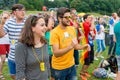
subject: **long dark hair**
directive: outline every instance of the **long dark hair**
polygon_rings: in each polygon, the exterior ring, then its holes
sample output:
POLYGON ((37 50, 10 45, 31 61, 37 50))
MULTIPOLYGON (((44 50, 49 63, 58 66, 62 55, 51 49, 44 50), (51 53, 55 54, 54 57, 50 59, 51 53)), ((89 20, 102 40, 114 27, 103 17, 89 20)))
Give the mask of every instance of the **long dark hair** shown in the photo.
MULTIPOLYGON (((46 27, 48 27, 49 20, 51 17, 50 15, 47 15, 44 17, 45 21, 46 27)), ((55 27, 55 19, 52 17, 52 18, 54 22, 54 27, 52 29, 55 27)))
MULTIPOLYGON (((32 27, 35 27, 39 19, 41 18, 45 19, 43 17, 31 16, 29 16, 25 22, 24 27, 22 30, 21 35, 19 41, 20 42, 25 44, 29 47, 34 47, 35 43, 34 42, 34 37, 32 29, 32 27)), ((43 36, 40 41, 43 43, 47 43, 45 38, 43 36)))

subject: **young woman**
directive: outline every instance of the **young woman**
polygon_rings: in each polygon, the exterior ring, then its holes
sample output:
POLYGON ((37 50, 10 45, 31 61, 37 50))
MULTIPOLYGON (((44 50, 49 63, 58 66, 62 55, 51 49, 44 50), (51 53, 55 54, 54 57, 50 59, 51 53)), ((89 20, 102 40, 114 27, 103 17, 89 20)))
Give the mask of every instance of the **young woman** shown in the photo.
POLYGON ((46 30, 47 30, 45 34, 45 38, 47 39, 48 45, 48 49, 50 61, 50 65, 51 64, 52 54, 52 50, 50 44, 49 45, 50 39, 50 32, 54 27, 55 22, 53 18, 48 15, 45 17, 46 26, 47 26, 46 30))
MULTIPOLYGON (((9 53, 9 42, 8 35, 7 33, 4 37, 0 38, 0 80, 4 80, 5 79, 2 74, 2 70, 3 66, 4 63, 6 58, 6 54, 9 53)), ((1 18, 0 23, 0 29, 2 29, 4 24, 5 24, 6 20, 10 17, 10 13, 8 12, 3 12, 0 17, 1 18)))
POLYGON ((97 49, 95 53, 95 55, 94 59, 97 60, 98 60, 97 56, 98 57, 104 58, 102 55, 105 50, 106 46, 105 48, 105 35, 104 31, 105 31, 104 27, 102 23, 103 23, 101 16, 99 19, 98 17, 98 24, 96 26, 97 34, 96 32, 96 37, 97 49))
POLYGON ((30 16, 26 21, 23 29, 21 35, 18 45, 16 46, 15 53, 16 69, 16 80, 48 80, 49 76, 50 76, 50 72, 49 59, 48 51, 46 41, 43 37, 44 37, 46 30, 46 28, 44 18, 35 16, 30 16))
MULTIPOLYGON (((52 60, 52 54, 53 56, 52 50, 50 44, 50 34, 51 30, 55 27, 55 21, 53 17, 49 15, 48 14, 45 18, 45 22, 47 27, 46 31, 47 30, 45 34, 45 38, 47 39, 48 44, 48 48, 49 58, 50 66, 52 69, 52 64, 51 66, 52 60)), ((55 80, 52 78, 52 74, 51 76, 51 80, 55 80)), ((52 73, 52 72, 51 71, 51 73, 52 73)))

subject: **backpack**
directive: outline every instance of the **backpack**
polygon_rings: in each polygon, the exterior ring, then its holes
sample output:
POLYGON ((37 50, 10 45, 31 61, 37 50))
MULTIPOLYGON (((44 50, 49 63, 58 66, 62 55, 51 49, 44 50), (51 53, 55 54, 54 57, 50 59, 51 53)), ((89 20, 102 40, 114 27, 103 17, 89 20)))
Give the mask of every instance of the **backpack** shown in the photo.
POLYGON ((111 72, 112 72, 116 73, 118 69, 117 62, 117 60, 115 56, 113 55, 111 56, 107 59, 107 60, 110 65, 109 66, 111 70, 111 72))
POLYGON ((111 72, 116 73, 118 71, 117 60, 115 56, 113 55, 110 56, 110 57, 105 60, 102 60, 99 65, 98 67, 105 68, 106 70, 110 69, 111 72))
POLYGON ((107 75, 107 71, 103 68, 97 68, 93 71, 93 75, 98 78, 105 78, 109 75, 107 75))

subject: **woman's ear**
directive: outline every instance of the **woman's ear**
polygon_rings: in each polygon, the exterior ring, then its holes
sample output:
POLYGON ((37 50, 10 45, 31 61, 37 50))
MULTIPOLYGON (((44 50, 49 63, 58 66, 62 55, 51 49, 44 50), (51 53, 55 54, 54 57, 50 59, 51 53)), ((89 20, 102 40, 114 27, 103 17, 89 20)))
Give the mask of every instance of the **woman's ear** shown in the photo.
POLYGON ((34 32, 35 31, 35 27, 32 27, 32 31, 34 32))

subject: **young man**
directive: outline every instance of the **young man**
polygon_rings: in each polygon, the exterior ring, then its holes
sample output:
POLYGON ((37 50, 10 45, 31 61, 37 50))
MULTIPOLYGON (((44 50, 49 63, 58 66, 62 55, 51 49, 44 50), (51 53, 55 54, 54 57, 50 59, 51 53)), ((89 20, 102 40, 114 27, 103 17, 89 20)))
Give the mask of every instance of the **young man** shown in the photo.
MULTIPOLYGON (((84 62, 80 73, 80 76, 82 80, 87 80, 87 77, 91 77, 90 76, 87 71, 88 67, 89 67, 90 63, 93 63, 94 55, 94 50, 92 46, 91 47, 91 51, 85 51, 83 56, 81 58, 83 61, 84 62), (91 55, 91 53, 92 53, 92 54, 91 55), (84 58, 83 59, 83 57, 84 57, 84 58)), ((89 32, 92 31, 94 31, 95 27, 94 29, 95 25, 94 27, 94 19, 92 19, 93 17, 91 15, 87 14, 83 16, 84 21, 81 25, 82 27, 84 32, 83 32, 85 36, 85 40, 84 38, 85 42, 83 43, 89 44, 89 38, 90 34, 92 35, 94 35, 89 32)))
POLYGON ((112 19, 110 19, 109 24, 110 28, 109 33, 110 39, 110 43, 108 51, 108 56, 113 55, 115 55, 115 49, 116 45, 114 41, 113 42, 114 32, 114 28, 115 24, 119 21, 119 17, 118 17, 117 13, 112 13, 112 19))
POLYGON ((53 52, 52 61, 52 77, 56 80, 77 80, 76 71, 74 60, 74 55, 73 57, 74 51, 74 49, 78 50, 82 49, 86 49, 90 50, 90 46, 87 44, 86 44, 82 46, 78 44, 76 36, 76 32, 74 28, 74 27, 69 26, 70 24, 70 17, 71 19, 70 11, 69 9, 62 7, 63 8, 59 8, 57 12, 57 17, 59 22, 58 26, 51 31, 50 44, 52 47, 53 52))
POLYGON ((120 20, 114 27, 114 32, 115 36, 114 34, 115 38, 114 36, 115 40, 114 40, 116 43, 116 50, 115 51, 117 60, 118 70, 116 80, 120 80, 120 20))
MULTIPOLYGON (((70 26, 71 26, 75 27, 76 31, 77 39, 81 36, 78 35, 80 34, 79 31, 80 26, 79 25, 79 21, 77 19, 77 13, 76 9, 72 8, 71 10, 70 8, 70 11, 72 18, 70 22, 70 26)), ((76 70, 78 68, 79 64, 79 51, 78 50, 74 50, 74 55, 76 70)), ((79 44, 79 39, 78 42, 79 44)))
POLYGON ((25 19, 25 7, 21 4, 15 4, 14 6, 13 4, 12 11, 14 13, 14 17, 13 17, 6 22, 4 26, 4 30, 1 29, 0 36, 1 37, 2 37, 7 33, 9 36, 10 48, 10 52, 8 58, 8 65, 10 74, 12 79, 15 80, 16 80, 15 77, 16 72, 15 57, 15 47, 17 44, 21 31, 24 25, 25 19))

